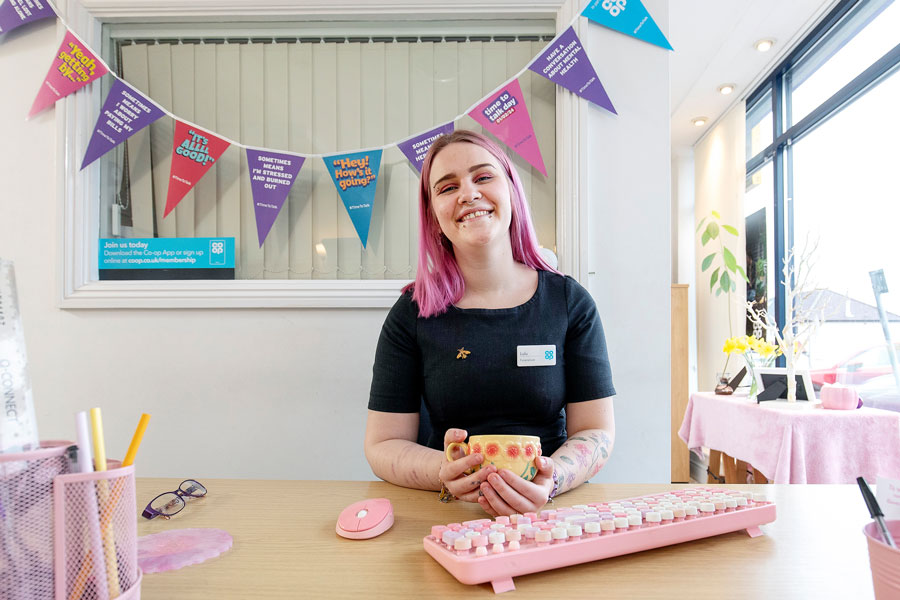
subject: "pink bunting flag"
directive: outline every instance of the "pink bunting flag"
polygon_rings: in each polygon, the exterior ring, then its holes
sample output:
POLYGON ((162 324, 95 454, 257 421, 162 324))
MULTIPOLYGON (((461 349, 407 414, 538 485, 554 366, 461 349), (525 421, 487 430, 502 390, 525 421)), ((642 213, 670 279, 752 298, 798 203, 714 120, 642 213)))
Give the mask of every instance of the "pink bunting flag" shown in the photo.
POLYGON ((164 218, 171 212, 184 197, 208 171, 225 150, 230 146, 229 142, 199 128, 180 121, 176 120, 168 191, 164 218))
POLYGON ((71 31, 67 30, 65 37, 52 63, 48 73, 36 97, 28 117, 30 118, 51 106, 60 99, 74 92, 107 73, 108 69, 100 60, 95 57, 90 48, 77 39, 71 31))
POLYGON ((516 78, 497 93, 491 95, 470 112, 470 116, 546 176, 547 173, 535 135, 532 121, 525 104, 520 84, 516 78))

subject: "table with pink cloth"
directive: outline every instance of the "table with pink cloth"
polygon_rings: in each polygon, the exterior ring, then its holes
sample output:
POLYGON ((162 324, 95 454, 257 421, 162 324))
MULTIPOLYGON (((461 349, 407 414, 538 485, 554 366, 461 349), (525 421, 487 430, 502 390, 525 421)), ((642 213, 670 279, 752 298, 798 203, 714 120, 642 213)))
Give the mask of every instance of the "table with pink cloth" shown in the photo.
POLYGON ((900 479, 900 413, 865 407, 853 410, 831 410, 806 406, 802 408, 788 407, 781 403, 751 401, 746 395, 716 395, 712 392, 691 394, 678 435, 690 449, 710 448, 751 464, 773 483, 854 483, 859 475, 871 482, 878 476, 900 479))

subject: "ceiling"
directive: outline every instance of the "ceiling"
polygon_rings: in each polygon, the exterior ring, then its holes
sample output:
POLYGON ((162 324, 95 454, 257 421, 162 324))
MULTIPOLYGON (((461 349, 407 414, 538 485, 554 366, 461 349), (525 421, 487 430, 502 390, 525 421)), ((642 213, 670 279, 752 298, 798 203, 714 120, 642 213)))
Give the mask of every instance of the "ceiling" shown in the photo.
POLYGON ((673 48, 670 67, 671 134, 673 147, 693 146, 714 124, 718 118, 748 95, 759 82, 816 23, 836 4, 836 0, 679 0, 670 4, 668 38, 673 48), (770 51, 761 54, 754 47, 755 41, 766 38, 774 39, 776 43, 770 51), (718 93, 718 86, 727 83, 736 84, 735 92, 727 96, 718 93), (697 128, 691 121, 700 115, 708 118, 706 125, 697 128))

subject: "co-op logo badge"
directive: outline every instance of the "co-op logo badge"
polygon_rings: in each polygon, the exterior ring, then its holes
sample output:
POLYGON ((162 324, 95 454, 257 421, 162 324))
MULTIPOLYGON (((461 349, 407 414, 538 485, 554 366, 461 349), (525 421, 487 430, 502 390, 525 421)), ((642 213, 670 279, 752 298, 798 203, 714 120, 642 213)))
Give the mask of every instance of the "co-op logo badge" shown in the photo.
POLYGON ((210 256, 210 265, 219 264, 225 264, 225 240, 211 240, 209 248, 210 256))

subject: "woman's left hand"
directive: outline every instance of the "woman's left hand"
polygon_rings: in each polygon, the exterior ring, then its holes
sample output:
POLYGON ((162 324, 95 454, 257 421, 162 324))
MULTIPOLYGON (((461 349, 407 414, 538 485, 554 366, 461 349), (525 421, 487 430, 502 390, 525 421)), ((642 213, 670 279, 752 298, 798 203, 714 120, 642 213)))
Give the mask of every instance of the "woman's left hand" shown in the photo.
POLYGON ((546 504, 552 491, 554 464, 552 459, 548 457, 542 457, 538 462, 538 471, 533 481, 527 481, 508 469, 503 469, 488 476, 487 481, 482 483, 480 487, 481 495, 478 499, 479 504, 486 512, 495 517, 502 515, 523 514, 527 512, 536 512, 546 504))

